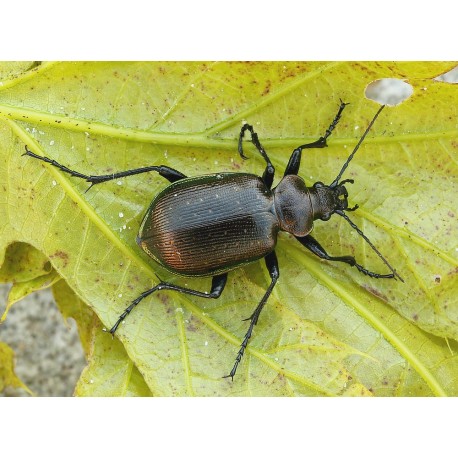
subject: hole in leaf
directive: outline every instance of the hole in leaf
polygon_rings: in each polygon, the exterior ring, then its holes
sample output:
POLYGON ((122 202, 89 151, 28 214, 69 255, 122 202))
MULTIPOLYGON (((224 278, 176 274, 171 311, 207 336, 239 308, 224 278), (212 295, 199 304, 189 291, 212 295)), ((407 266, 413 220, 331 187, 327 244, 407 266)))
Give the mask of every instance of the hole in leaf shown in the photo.
POLYGON ((413 92, 413 87, 409 84, 402 80, 393 78, 384 78, 372 82, 366 87, 365 92, 366 97, 369 99, 382 104, 392 106, 398 105, 411 96, 413 92))
POLYGON ((458 66, 451 70, 433 79, 436 81, 450 83, 454 84, 458 83, 458 66))

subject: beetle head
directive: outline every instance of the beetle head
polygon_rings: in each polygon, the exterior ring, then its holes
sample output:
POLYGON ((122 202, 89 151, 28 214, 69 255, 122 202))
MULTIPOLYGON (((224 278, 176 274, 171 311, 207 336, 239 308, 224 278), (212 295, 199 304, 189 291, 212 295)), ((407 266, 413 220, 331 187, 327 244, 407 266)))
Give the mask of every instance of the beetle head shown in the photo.
POLYGON ((316 197, 316 202, 314 206, 315 217, 325 221, 329 220, 333 213, 337 211, 352 211, 357 209, 357 205, 351 208, 348 207, 348 193, 344 183, 353 183, 353 180, 349 179, 348 180, 344 180, 340 183, 334 183, 328 186, 320 182, 314 183, 312 192, 316 197))

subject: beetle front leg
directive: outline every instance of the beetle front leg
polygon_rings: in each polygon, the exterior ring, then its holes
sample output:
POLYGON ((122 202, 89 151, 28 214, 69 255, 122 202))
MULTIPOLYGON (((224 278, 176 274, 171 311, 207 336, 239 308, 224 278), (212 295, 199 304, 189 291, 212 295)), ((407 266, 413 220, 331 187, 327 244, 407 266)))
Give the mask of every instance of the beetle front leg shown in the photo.
POLYGON ((348 103, 341 102, 337 113, 332 122, 326 131, 325 134, 316 141, 311 143, 302 145, 296 148, 293 152, 290 158, 287 166, 285 170, 284 176, 289 175, 297 175, 299 171, 301 159, 301 154, 303 149, 316 148, 322 148, 327 147, 327 138, 329 137, 341 118, 342 113, 345 107, 348 103))
POLYGON ((271 282, 263 297, 253 313, 246 321, 250 321, 249 327, 236 357, 235 363, 230 373, 223 378, 229 377, 233 380, 235 373, 250 339, 254 327, 257 323, 260 314, 274 287, 279 277, 278 261, 275 252, 273 251, 265 257, 265 262, 271 278, 271 282))
POLYGON ((371 277, 376 278, 394 278, 394 274, 379 274, 368 270, 361 265, 357 263, 353 256, 342 256, 336 257, 328 255, 324 248, 319 244, 319 242, 310 235, 302 237, 295 237, 299 242, 313 253, 322 259, 332 261, 343 262, 355 267, 362 273, 371 277))
POLYGON ((267 165, 262 177, 264 183, 268 189, 271 189, 274 177, 275 171, 274 167, 271 162, 265 150, 259 141, 257 133, 254 130, 252 126, 248 124, 244 124, 241 129, 240 136, 239 134, 238 151, 242 158, 247 159, 243 152, 242 140, 244 136, 246 130, 249 130, 251 134, 251 138, 252 142, 265 160, 267 165))
POLYGON ((157 291, 164 290, 171 290, 195 296, 207 298, 218 298, 224 290, 227 280, 227 272, 213 277, 212 280, 212 284, 210 292, 203 292, 171 284, 171 283, 161 281, 161 282, 150 289, 145 291, 130 304, 120 316, 109 332, 114 335, 119 326, 135 307, 137 305, 145 298, 157 291))

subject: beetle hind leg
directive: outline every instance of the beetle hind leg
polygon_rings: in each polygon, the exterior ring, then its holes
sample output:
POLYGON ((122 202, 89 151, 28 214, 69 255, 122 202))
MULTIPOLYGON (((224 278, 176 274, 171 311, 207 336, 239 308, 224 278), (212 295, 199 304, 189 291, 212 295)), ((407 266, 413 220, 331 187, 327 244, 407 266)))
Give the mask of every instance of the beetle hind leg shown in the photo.
POLYGON ((145 291, 132 302, 124 311, 109 331, 113 335, 114 335, 119 326, 137 305, 145 298, 157 291, 164 290, 170 290, 205 298, 218 298, 224 290, 227 279, 227 272, 213 277, 212 284, 210 292, 203 292, 183 287, 162 281, 150 289, 145 291))
POLYGON ((277 258, 274 251, 272 252, 265 257, 266 265, 271 278, 271 282, 263 297, 251 316, 245 320, 251 322, 236 357, 234 365, 230 373, 224 377, 233 379, 248 343, 253 331, 254 326, 257 324, 260 314, 276 283, 279 277, 279 271, 277 258))

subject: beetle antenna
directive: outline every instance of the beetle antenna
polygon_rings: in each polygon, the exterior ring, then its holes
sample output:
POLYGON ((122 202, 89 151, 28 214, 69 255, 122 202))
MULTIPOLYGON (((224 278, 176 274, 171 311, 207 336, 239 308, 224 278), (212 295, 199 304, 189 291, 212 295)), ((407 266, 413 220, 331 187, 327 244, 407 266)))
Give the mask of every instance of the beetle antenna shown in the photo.
POLYGON ((386 105, 382 105, 376 113, 369 125, 352 152, 344 164, 341 170, 338 175, 335 179, 330 186, 332 188, 338 185, 340 179, 356 152, 359 148, 362 143, 382 110, 385 106, 386 105))
POLYGON ((365 240, 385 264, 392 272, 394 276, 398 278, 400 281, 404 283, 404 281, 392 266, 388 262, 379 251, 358 227, 350 219, 342 210, 338 210, 334 211, 341 216, 349 223, 352 228, 356 230, 359 235, 365 240))

